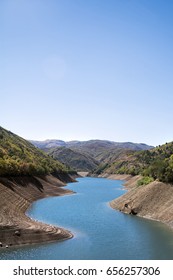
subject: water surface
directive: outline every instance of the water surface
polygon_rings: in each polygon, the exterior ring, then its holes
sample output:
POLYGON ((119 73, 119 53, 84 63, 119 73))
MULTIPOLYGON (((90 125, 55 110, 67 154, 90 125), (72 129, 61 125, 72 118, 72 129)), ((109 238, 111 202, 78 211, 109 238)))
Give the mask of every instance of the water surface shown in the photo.
POLYGON ((21 248, 4 250, 0 250, 0 259, 80 259, 84 260, 91 259, 155 259, 173 259, 173 231, 163 224, 134 216, 124 214, 120 212, 116 211, 109 207, 109 201, 121 195, 125 192, 122 188, 122 181, 116 180, 111 180, 100 178, 79 178, 77 183, 68 184, 67 188, 76 192, 76 194, 59 197, 53 197, 40 200, 34 203, 28 211, 28 215, 33 218, 44 222, 60 226, 72 231, 74 238, 65 241, 31 246, 26 246, 21 248))

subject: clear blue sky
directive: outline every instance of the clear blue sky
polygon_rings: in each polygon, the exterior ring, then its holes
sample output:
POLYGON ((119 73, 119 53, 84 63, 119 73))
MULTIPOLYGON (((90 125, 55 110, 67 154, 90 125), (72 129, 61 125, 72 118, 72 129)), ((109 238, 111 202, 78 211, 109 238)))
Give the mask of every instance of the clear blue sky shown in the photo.
POLYGON ((154 145, 162 144, 173 140, 173 32, 173 0, 163 0, 25 0, 0 0, 0 108, 0 125, 27 139, 33 139, 37 140, 52 139, 72 140, 105 139, 123 142, 127 141, 148 143, 154 145))

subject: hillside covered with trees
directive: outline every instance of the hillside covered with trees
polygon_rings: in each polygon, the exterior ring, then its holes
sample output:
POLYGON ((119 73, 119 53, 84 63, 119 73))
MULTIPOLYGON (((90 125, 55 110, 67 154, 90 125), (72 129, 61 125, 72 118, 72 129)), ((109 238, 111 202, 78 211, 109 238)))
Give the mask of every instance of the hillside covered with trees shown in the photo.
POLYGON ((173 142, 170 142, 152 149, 150 150, 140 151, 134 152, 136 151, 127 151, 123 154, 121 153, 117 159, 113 162, 101 166, 94 172, 97 174, 103 173, 118 174, 127 174, 136 175, 141 174, 146 178, 150 178, 154 180, 158 179, 160 181, 168 183, 173 182, 173 142))
POLYGON ((59 162, 54 160, 54 159, 46 154, 42 151, 38 149, 29 142, 11 132, 4 129, 4 128, 0 127, 0 176, 7 176, 30 175, 39 175, 52 174, 58 172, 66 172, 70 171, 66 166, 59 162))

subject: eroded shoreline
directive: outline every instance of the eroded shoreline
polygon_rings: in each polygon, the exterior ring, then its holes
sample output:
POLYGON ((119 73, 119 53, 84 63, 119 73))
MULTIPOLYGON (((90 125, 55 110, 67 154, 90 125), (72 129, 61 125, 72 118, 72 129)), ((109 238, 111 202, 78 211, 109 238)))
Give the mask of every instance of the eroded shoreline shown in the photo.
POLYGON ((105 174, 101 177, 118 180, 124 180, 124 187, 129 191, 121 196, 113 200, 109 203, 112 208, 127 214, 137 215, 137 216, 161 222, 173 229, 173 185, 160 182, 159 181, 155 181, 147 185, 143 186, 137 186, 137 182, 141 177, 140 175, 134 176, 123 174, 121 175, 117 174, 113 175, 105 174))
POLYGON ((67 175, 61 174, 60 178, 51 175, 42 177, 18 177, 0 178, 0 210, 1 208, 0 217, 0 248, 6 248, 15 246, 19 246, 44 243, 56 241, 60 241, 74 237, 73 234, 69 231, 59 227, 54 226, 33 220, 25 214, 27 210, 31 205, 35 201, 42 198, 53 196, 60 196, 70 194, 74 193, 73 192, 64 188, 65 183, 74 181, 71 177, 67 175))
MULTIPOLYGON (((49 242, 60 241, 67 239, 72 238, 73 234, 69 231, 65 229, 47 224, 36 221, 29 217, 25 213, 34 201, 47 197, 54 196, 60 196, 74 193, 73 192, 64 188, 65 183, 74 181, 71 177, 65 178, 58 178, 50 175, 42 177, 20 177, 0 178, 0 210, 0 248, 6 248, 16 246, 20 246, 45 243, 49 242)), ((171 185, 155 181, 145 186, 136 187, 136 182, 139 180, 140 176, 123 175, 111 175, 105 174, 101 177, 117 180, 124 180, 124 186, 128 191, 128 192, 109 203, 112 208, 127 214, 131 214, 152 220, 155 220, 164 223, 173 229, 173 186, 171 185)))

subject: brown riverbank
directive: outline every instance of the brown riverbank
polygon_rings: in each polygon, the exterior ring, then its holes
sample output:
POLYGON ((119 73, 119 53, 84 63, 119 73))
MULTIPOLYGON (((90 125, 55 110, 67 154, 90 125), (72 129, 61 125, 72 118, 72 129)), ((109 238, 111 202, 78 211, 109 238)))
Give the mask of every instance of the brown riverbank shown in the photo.
MULTIPOLYGON (((140 177, 138 176, 130 177, 126 177, 126 175, 121 176, 121 180, 126 180, 125 185, 129 191, 120 197, 110 202, 110 206, 115 209, 123 212, 127 214, 131 214, 143 217, 149 219, 156 220, 164 223, 173 228, 173 185, 164 183, 157 181, 155 181, 147 185, 138 187, 136 184, 140 177)), ((119 174, 117 177, 115 175, 114 179, 118 179, 119 174)))
POLYGON ((0 243, 0 247, 15 246, 21 245, 34 244, 46 242, 51 242, 57 240, 62 240, 73 237, 72 233, 64 229, 60 228, 50 225, 35 221, 25 215, 26 210, 30 207, 31 203, 36 200, 50 196, 60 196, 70 194, 72 194, 71 190, 64 189, 65 183, 75 181, 69 176, 64 174, 60 174, 56 177, 51 175, 40 177, 18 177, 0 178, 0 243))

